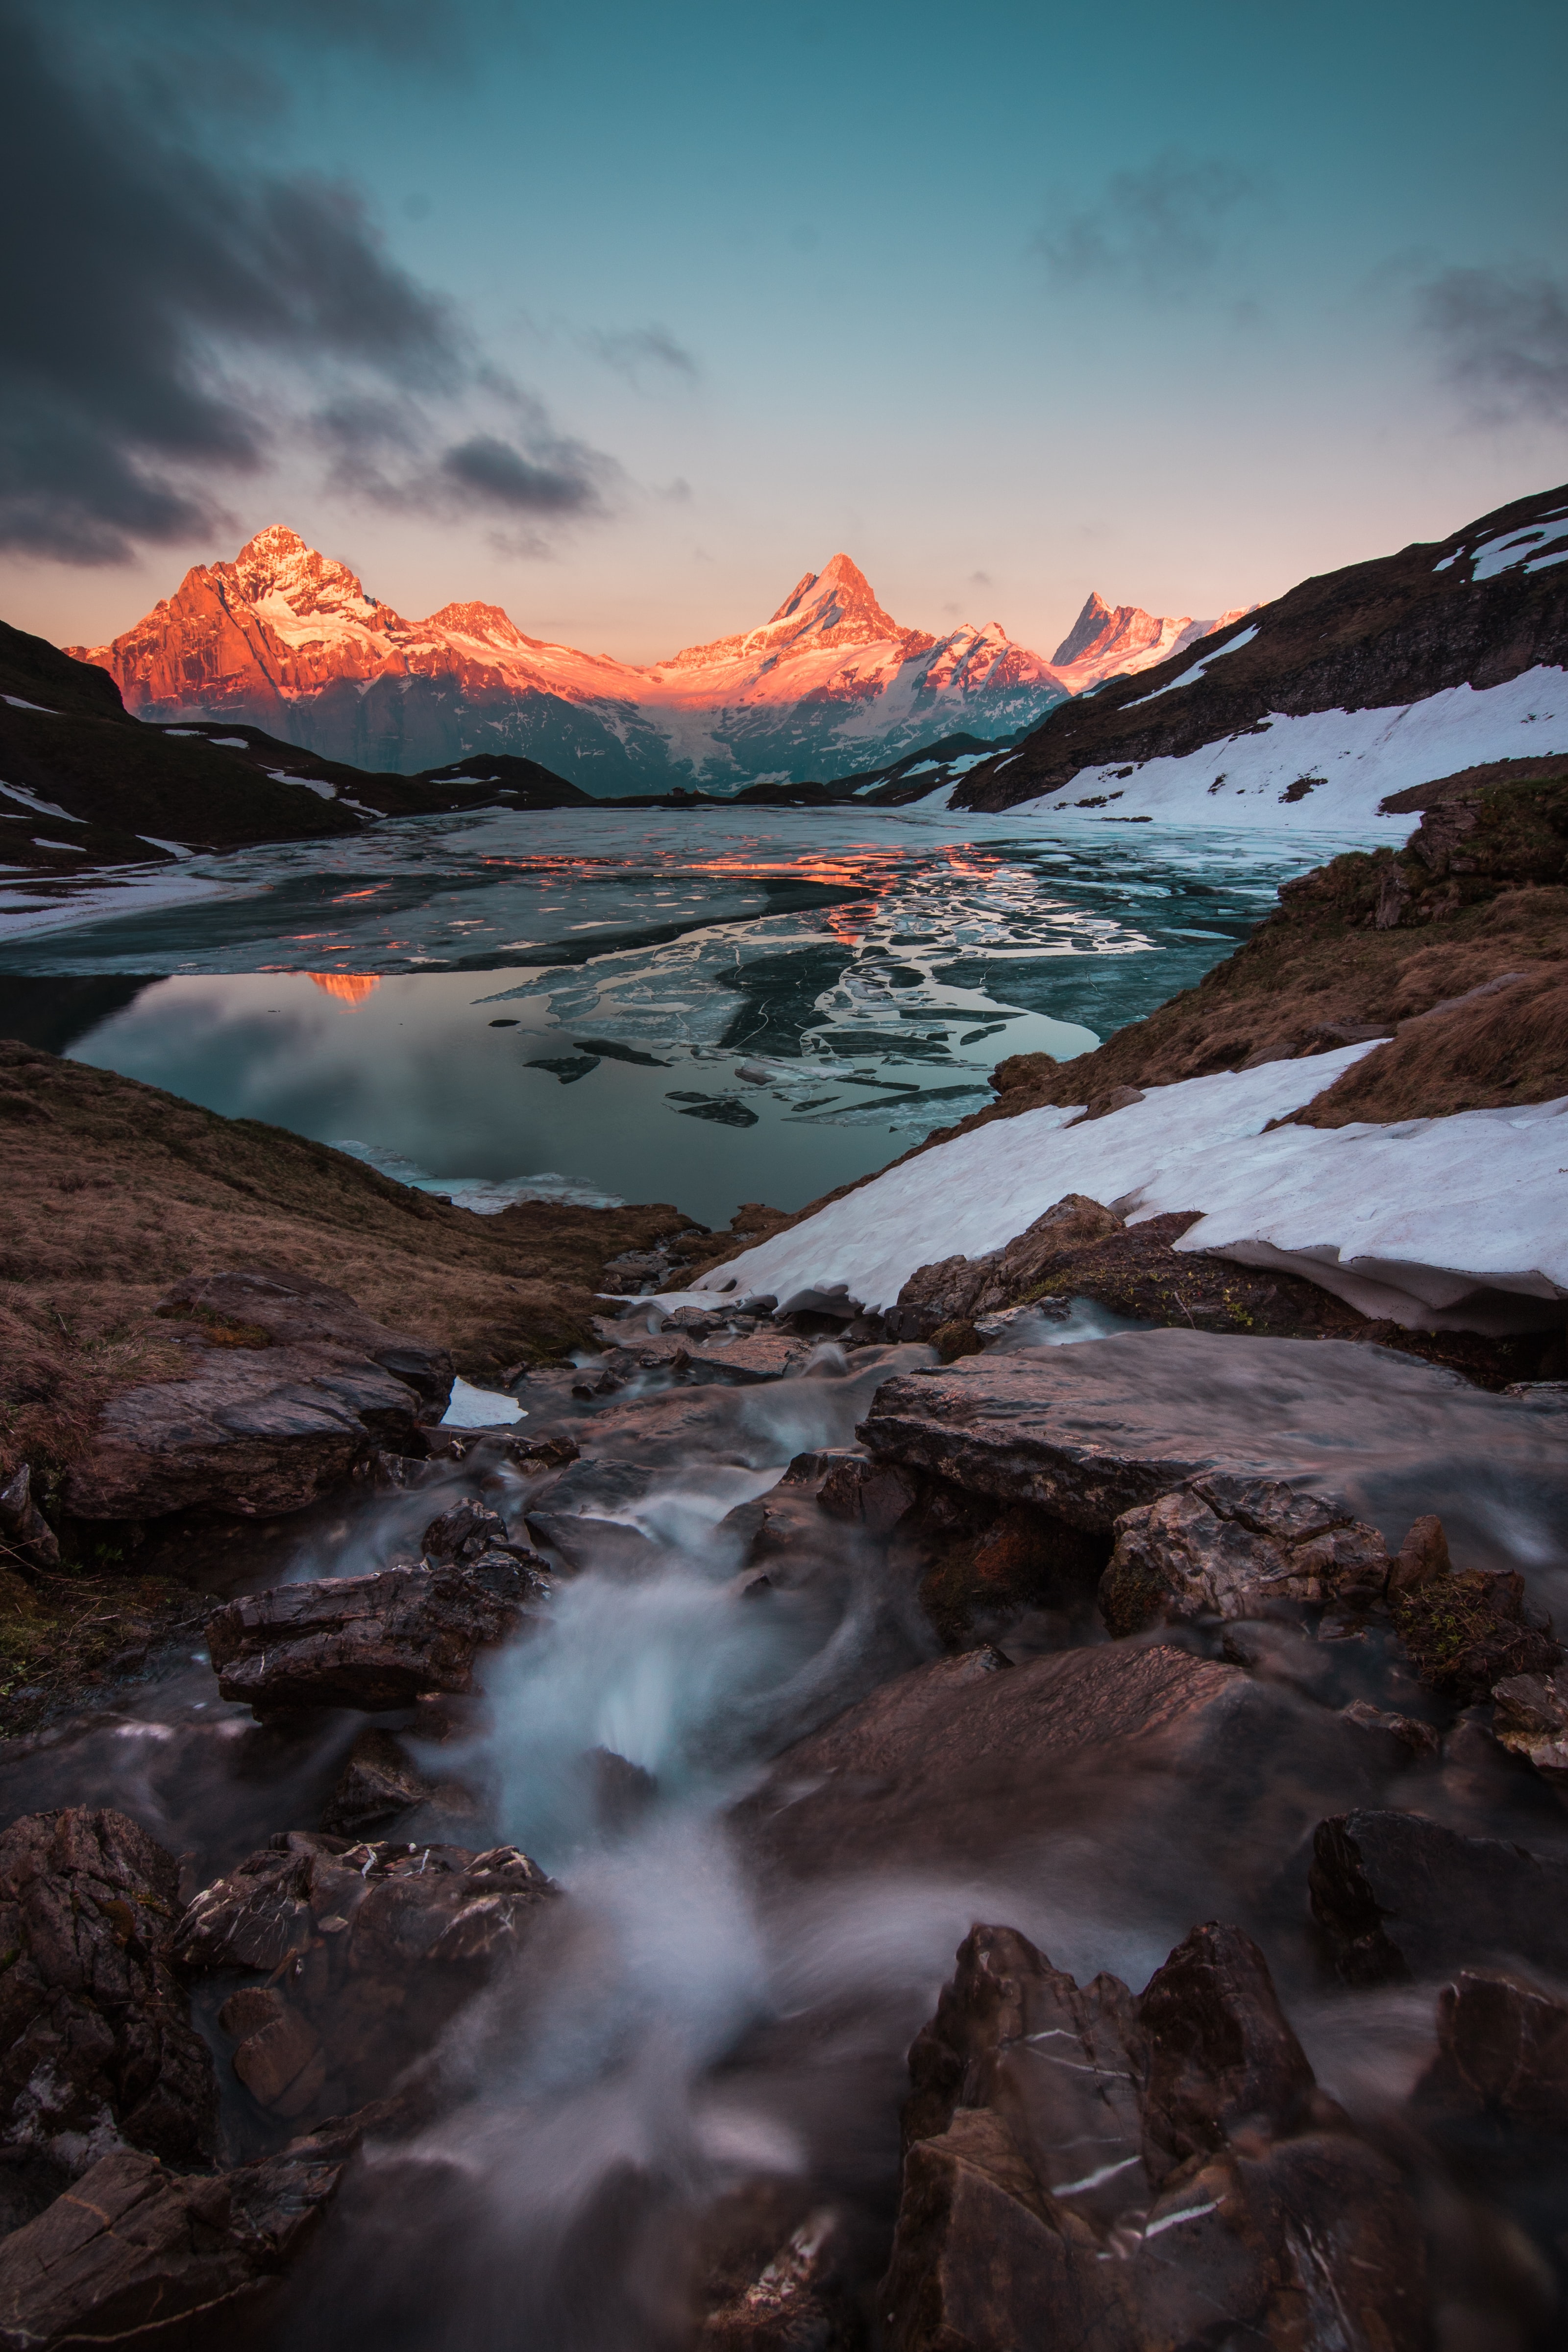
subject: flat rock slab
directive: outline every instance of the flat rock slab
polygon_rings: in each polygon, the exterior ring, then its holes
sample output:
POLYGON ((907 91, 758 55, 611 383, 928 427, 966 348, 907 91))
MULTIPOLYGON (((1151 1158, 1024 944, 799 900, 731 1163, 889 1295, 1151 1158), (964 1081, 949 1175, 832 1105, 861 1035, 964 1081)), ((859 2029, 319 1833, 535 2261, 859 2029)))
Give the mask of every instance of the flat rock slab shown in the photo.
POLYGON ((460 1694, 469 1689, 475 1654, 504 1640, 520 1623, 526 1607, 546 1590, 539 1564, 494 1552, 472 1565, 392 1568, 367 1576, 295 1583, 232 1601, 216 1613, 205 1629, 222 1697, 265 1709, 348 1706, 371 1711, 402 1708, 424 1692, 460 1694))
POLYGON ((1321 1809, 1306 1792, 1334 1786, 1373 1787, 1374 1765, 1339 1717, 1235 1668, 1167 1643, 1121 1643, 1058 1652, 1014 1666, 987 1648, 932 1663, 887 1683, 826 1728, 788 1748, 733 1818, 755 1853, 787 1880, 942 1866, 1039 1874, 1032 1857, 1063 1838, 1091 1872, 1091 1902, 1114 1916, 1117 1901, 1136 1902, 1140 1917, 1167 1900, 1171 1918, 1235 1904, 1237 1882, 1251 1894, 1309 1831, 1321 1809))
POLYGON ((344 1478, 376 1448, 422 1453, 421 1427, 439 1419, 450 1390, 453 1370, 446 1351, 374 1323, 343 1293, 291 1275, 226 1273, 180 1283, 159 1307, 170 1335, 190 1350, 190 1370, 179 1378, 140 1384, 111 1399, 100 1412, 86 1454, 68 1470, 63 1499, 69 1514, 84 1519, 145 1519, 184 1509, 207 1508, 245 1517, 270 1517, 300 1509, 344 1478))
POLYGON ((1240 1338, 1163 1329, 1065 1347, 977 1357, 886 1381, 858 1433, 872 1453, 1007 1500, 1027 1500, 1083 1528, 1106 1533, 1117 1517, 1209 1472, 1281 1480, 1300 1489, 1343 1499, 1348 1516, 1371 1523, 1396 1550, 1414 1519, 1431 1512, 1442 1517, 1458 1566, 1533 1570, 1547 1606, 1568 1601, 1568 1454, 1559 1412, 1477 1390, 1457 1375, 1370 1344, 1240 1338))

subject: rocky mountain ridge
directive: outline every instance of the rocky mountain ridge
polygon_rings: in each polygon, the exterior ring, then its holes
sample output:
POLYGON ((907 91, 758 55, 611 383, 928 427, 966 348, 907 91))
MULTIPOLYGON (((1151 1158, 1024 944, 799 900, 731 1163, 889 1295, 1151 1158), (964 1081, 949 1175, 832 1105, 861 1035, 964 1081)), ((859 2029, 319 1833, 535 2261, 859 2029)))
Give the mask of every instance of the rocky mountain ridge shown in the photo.
POLYGON ((249 724, 339 761, 411 773, 481 753, 523 755, 571 775, 597 796, 683 786, 731 791, 752 781, 789 782, 854 776, 934 739, 963 730, 995 743, 1117 668, 1143 667, 1215 625, 1089 601, 1054 664, 1012 641, 999 624, 963 625, 941 638, 895 622, 847 554, 802 577, 765 624, 640 667, 529 636, 495 604, 457 602, 414 622, 367 593, 355 573, 278 524, 256 535, 231 562, 193 567, 176 592, 110 645, 69 649, 113 676, 132 712, 156 724, 195 719, 249 724))

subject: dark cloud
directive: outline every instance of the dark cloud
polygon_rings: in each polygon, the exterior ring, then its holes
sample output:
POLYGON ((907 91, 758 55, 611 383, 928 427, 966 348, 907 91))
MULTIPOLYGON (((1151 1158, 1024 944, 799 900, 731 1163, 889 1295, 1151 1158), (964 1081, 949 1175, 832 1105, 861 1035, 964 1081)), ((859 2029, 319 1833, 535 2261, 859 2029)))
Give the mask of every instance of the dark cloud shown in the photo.
POLYGON ((1440 344, 1451 379, 1468 394, 1481 421, 1493 423, 1517 417, 1568 422, 1568 286, 1546 275, 1454 267, 1418 289, 1418 316, 1423 329, 1440 344))
MULTIPOLYGON (((16 0, 0 0, 6 72, 0 79, 0 196, 7 226, 0 285, 0 546, 87 565, 124 561, 137 541, 176 541, 220 523, 226 490, 304 432, 327 451, 339 483, 402 491, 411 502, 470 495, 442 453, 479 447, 472 413, 506 389, 479 361, 450 306, 395 263, 356 193, 321 175, 271 172, 237 153, 221 166, 182 130, 179 110, 159 108, 153 82, 110 73, 105 54, 16 0)), ((535 513, 561 517, 595 511, 609 463, 550 432, 538 406, 519 394, 524 425, 510 499, 516 507, 533 471, 535 513)))
POLYGON ((479 434, 445 450, 440 460, 441 474, 465 500, 481 509, 534 517, 572 516, 599 509, 602 461, 579 443, 563 439, 553 442, 542 458, 523 454, 511 443, 490 434, 479 434))
POLYGON ((589 331, 580 337, 581 345, 601 362, 640 390, 649 376, 678 377, 693 383, 700 373, 696 360, 666 328, 656 323, 641 329, 607 331, 589 331))
POLYGON ((1154 295, 1186 291, 1215 268, 1224 249, 1234 215, 1263 195, 1263 184, 1254 174, 1219 159, 1195 159, 1170 148, 1142 170, 1113 173, 1095 205, 1068 214, 1058 229, 1041 232, 1035 244, 1051 276, 1059 282, 1125 281, 1154 295))

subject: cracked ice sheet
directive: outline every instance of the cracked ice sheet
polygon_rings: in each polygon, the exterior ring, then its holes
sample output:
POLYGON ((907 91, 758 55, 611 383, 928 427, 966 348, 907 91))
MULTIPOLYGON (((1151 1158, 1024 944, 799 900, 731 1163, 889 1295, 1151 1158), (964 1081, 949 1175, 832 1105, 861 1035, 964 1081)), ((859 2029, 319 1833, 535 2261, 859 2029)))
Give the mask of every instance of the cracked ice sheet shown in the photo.
POLYGON ((867 1307, 886 1308, 918 1266, 959 1253, 973 1256, 997 1251, 1070 1191, 1115 1205, 1132 1222, 1183 1209, 1204 1213, 1178 1245, 1303 1275, 1370 1313, 1415 1328, 1449 1327, 1497 1332, 1538 1327, 1568 1294, 1568 1101, 1381 1126, 1265 1128, 1303 1106, 1374 1046, 1375 1041, 1148 1090, 1142 1103, 1082 1125, 1074 1108, 1051 1107, 992 1123, 890 1170, 796 1227, 710 1271, 700 1286, 790 1297, 840 1286, 867 1307))

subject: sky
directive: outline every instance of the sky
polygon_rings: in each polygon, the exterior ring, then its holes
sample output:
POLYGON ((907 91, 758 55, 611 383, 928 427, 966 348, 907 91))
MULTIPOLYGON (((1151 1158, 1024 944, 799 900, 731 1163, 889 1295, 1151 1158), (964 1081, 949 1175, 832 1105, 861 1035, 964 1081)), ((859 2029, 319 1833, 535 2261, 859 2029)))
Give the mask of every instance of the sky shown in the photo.
POLYGON ((1026 5, 647 0, 0 0, 0 164, 9 230, 0 259, 0 616, 61 643, 100 643, 268 522, 287 521, 409 618, 469 597, 502 604, 527 633, 639 662, 758 623, 843 548, 900 621, 937 632, 991 620, 1048 657, 1088 595, 1205 618, 1458 524, 1568 475, 1568 14, 1556 0, 1389 0, 1026 5))

